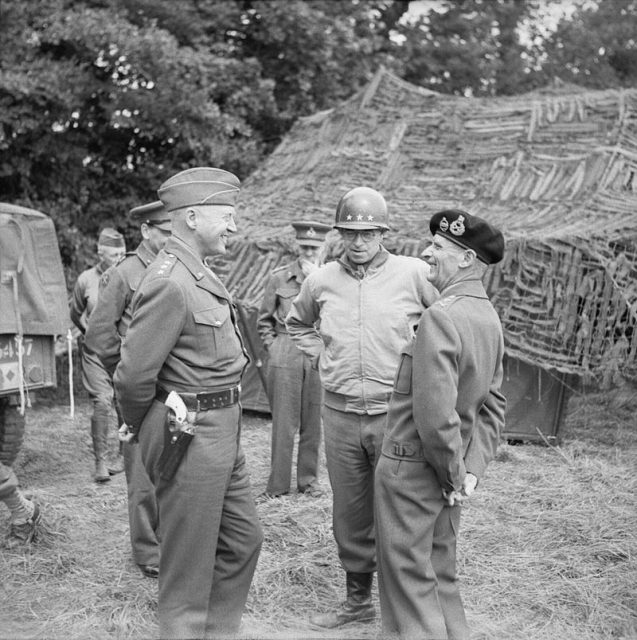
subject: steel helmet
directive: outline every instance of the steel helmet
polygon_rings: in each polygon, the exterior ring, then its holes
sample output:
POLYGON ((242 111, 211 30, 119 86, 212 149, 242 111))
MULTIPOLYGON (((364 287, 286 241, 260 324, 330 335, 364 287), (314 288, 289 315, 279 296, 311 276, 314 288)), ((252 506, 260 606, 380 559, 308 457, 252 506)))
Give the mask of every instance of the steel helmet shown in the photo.
POLYGON ((338 229, 380 229, 389 230, 387 207, 385 200, 379 192, 367 187, 357 187, 347 192, 340 200, 337 206, 334 227, 338 229))

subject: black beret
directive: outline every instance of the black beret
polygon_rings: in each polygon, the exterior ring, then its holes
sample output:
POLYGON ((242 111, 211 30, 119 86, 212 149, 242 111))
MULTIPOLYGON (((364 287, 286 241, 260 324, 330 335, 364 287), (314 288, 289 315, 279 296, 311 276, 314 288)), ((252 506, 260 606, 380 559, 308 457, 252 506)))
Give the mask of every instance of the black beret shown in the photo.
POLYGON ((438 234, 464 248, 473 250, 481 261, 487 264, 494 264, 502 260, 504 249, 504 237, 500 231, 481 218, 458 209, 450 209, 436 212, 432 217, 429 224, 432 235, 438 234))

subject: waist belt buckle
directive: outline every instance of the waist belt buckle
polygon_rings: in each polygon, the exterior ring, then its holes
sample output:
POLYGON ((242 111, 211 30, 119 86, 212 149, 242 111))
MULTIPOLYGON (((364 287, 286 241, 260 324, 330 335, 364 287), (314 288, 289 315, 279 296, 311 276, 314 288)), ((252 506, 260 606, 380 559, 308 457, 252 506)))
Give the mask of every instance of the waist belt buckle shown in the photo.
POLYGON ((196 404, 197 411, 202 411, 226 407, 238 403, 240 392, 240 385, 237 386, 223 391, 198 394, 196 404))
POLYGON ((414 457, 415 453, 413 449, 409 444, 401 443, 394 443, 393 447, 394 455, 396 455, 405 458, 414 457))

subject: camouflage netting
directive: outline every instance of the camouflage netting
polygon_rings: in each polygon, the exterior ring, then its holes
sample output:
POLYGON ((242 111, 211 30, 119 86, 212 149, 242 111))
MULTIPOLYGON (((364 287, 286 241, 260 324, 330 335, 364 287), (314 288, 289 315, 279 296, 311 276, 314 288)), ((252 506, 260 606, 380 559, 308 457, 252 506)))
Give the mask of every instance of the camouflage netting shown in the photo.
POLYGON ((608 384, 620 376, 637 379, 637 341, 632 340, 637 314, 637 89, 592 91, 568 85, 521 96, 485 99, 465 98, 439 94, 406 83, 385 70, 380 70, 370 84, 360 93, 337 108, 300 120, 263 166, 245 182, 239 207, 242 238, 234 243, 227 284, 247 307, 258 306, 265 276, 269 270, 286 259, 292 235, 288 222, 306 217, 331 224, 339 196, 354 186, 366 185, 379 189, 388 201, 393 229, 385 245, 397 253, 417 256, 429 241, 428 220, 437 209, 459 206, 484 217, 503 229, 507 242, 506 258, 487 275, 487 286, 504 324, 508 354, 542 368, 598 378, 608 384))

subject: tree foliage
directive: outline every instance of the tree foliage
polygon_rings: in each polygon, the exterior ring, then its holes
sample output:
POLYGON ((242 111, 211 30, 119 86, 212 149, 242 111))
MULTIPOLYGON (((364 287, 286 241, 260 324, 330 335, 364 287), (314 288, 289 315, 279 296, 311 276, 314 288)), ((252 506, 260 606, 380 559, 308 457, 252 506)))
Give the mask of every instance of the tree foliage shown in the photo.
POLYGON ((98 229, 110 223, 126 233, 132 245, 134 231, 125 221, 130 207, 156 198, 156 186, 176 171, 196 165, 220 165, 245 178, 254 170, 298 118, 334 106, 362 87, 382 63, 409 81, 443 92, 470 95, 516 94, 544 84, 556 74, 589 86, 618 86, 636 83, 636 0, 616 0, 576 5, 576 12, 548 35, 541 30, 539 17, 560 0, 440 0, 435 9, 415 20, 405 20, 410 3, 400 0, 172 0, 4 0, 0 20, 0 199, 41 209, 54 216, 66 266, 74 273, 89 263, 98 229))
POLYGON ((546 43, 544 53, 546 57, 545 72, 550 75, 560 77, 565 80, 596 88, 631 86, 637 85, 637 0, 601 0, 591 7, 586 3, 568 20, 562 20, 554 33, 546 43))

